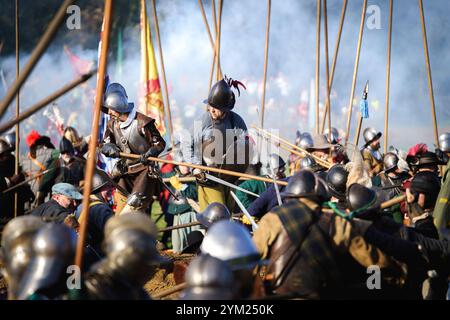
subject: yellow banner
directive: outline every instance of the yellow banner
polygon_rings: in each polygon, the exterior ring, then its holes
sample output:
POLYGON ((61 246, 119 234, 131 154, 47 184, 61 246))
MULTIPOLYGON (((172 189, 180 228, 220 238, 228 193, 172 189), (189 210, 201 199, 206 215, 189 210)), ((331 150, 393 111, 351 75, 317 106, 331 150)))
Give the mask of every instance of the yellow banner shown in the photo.
POLYGON ((154 119, 155 119, 156 127, 163 136, 166 131, 164 120, 164 105, 155 57, 154 50, 152 43, 150 30, 146 8, 145 0, 141 0, 141 13, 140 17, 141 37, 141 74, 139 96, 139 110, 144 114, 154 119))

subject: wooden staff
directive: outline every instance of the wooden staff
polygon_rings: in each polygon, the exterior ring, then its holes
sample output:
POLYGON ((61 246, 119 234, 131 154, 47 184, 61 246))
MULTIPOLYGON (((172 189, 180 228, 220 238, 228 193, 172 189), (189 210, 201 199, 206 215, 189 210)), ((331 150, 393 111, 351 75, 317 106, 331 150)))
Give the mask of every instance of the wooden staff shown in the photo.
POLYGON ((223 0, 219 0, 218 16, 217 20, 217 24, 216 45, 216 63, 217 61, 216 70, 216 80, 218 81, 222 78, 223 78, 220 68, 220 64, 221 40, 221 22, 222 16, 223 0))
POLYGON ((59 9, 57 13, 48 26, 45 31, 31 55, 26 65, 24 66, 19 75, 11 86, 3 99, 0 104, 0 119, 2 118, 8 107, 16 95, 19 90, 30 74, 52 40, 58 30, 60 25, 65 21, 66 15, 66 10, 68 6, 72 4, 75 0, 65 0, 59 9))
POLYGON ((166 102, 167 110, 168 120, 170 135, 171 145, 174 146, 174 141, 173 134, 174 136, 173 127, 171 113, 170 102, 169 98, 167 82, 164 63, 162 47, 160 37, 159 27, 157 14, 155 0, 152 0, 152 4, 154 20, 156 33, 157 42, 158 42, 159 53, 161 65, 162 77, 164 88, 164 93, 166 102))
POLYGON ((268 64, 269 42, 270 26, 271 4, 271 0, 267 0, 267 9, 266 28, 265 47, 264 64, 263 85, 263 89, 262 98, 260 126, 262 128, 264 128, 264 119, 265 105, 266 91, 267 69, 268 64))
POLYGON ((183 282, 183 283, 176 285, 168 289, 163 290, 153 295, 152 296, 153 299, 160 299, 164 297, 168 296, 172 294, 183 290, 188 287, 186 282, 183 282))
MULTIPOLYGON (((238 177, 248 178, 248 179, 261 181, 269 183, 273 183, 274 181, 273 179, 267 178, 262 177, 249 174, 243 173, 212 167, 210 167, 183 162, 158 158, 154 157, 148 157, 147 159, 150 161, 176 165, 179 166, 184 166, 205 171, 208 171, 238 177)), ((124 153, 120 153, 120 157, 134 159, 140 159, 140 155, 124 153)), ((287 182, 281 181, 276 180, 275 182, 279 185, 283 185, 283 186, 287 185, 287 182)))
POLYGON ((101 35, 101 43, 99 67, 97 78, 97 88, 95 98, 94 114, 93 116, 91 138, 89 142, 88 157, 86 164, 86 168, 84 182, 82 207, 82 211, 80 215, 81 224, 77 244, 77 248, 75 260, 75 264, 81 269, 83 258, 85 239, 89 214, 89 199, 92 187, 92 178, 94 173, 96 157, 97 140, 99 128, 99 121, 102 101, 105 84, 105 75, 109 42, 109 37, 111 24, 112 6, 112 0, 105 0, 104 13, 104 17, 101 35))
MULTIPOLYGON (((331 73, 328 85, 329 86, 329 90, 331 93, 331 90, 333 82, 336 63, 339 49, 340 42, 342 31, 347 5, 347 0, 344 0, 341 15, 336 43, 333 59, 331 73)), ((325 118, 327 117, 328 111, 330 107, 328 101, 329 103, 329 98, 328 100, 325 107, 325 114, 322 120, 321 133, 325 132, 324 131, 325 125, 325 118)))
POLYGON ((437 122, 435 107, 435 103, 434 96, 432 78, 431 69, 429 55, 427 39, 425 20, 424 15, 423 4, 422 0, 418 0, 419 2, 421 20, 422 28, 423 39, 425 58, 428 80, 428 84, 430 96, 430 102, 433 120, 435 138, 435 142, 438 149, 440 147, 439 140, 437 122))
POLYGON ((364 0, 361 17, 360 27, 355 62, 353 76, 352 85, 348 109, 347 129, 346 130, 345 146, 347 146, 348 140, 349 138, 351 121, 352 113, 353 102, 355 90, 357 75, 359 63, 360 52, 361 46, 364 27, 366 9, 367 5, 367 0, 364 0))
POLYGON ((6 131, 11 128, 18 123, 22 121, 35 113, 52 102, 65 94, 82 83, 83 83, 92 77, 96 73, 96 69, 80 77, 68 84, 58 90, 21 113, 19 116, 1 125, 0 126, 0 134, 6 131))
POLYGON ((319 164, 329 169, 333 164, 330 163, 324 160, 323 160, 302 148, 293 144, 286 140, 267 131, 263 129, 261 129, 255 126, 251 126, 254 128, 264 134, 269 137, 275 138, 276 139, 280 142, 291 147, 292 148, 304 153, 307 155, 312 157, 319 164))
MULTIPOLYGON (((324 2, 323 6, 324 14, 324 42, 325 42, 324 46, 325 52, 326 74, 326 84, 327 93, 326 106, 326 110, 330 109, 329 115, 328 118, 328 126, 329 134, 328 132, 329 140, 330 142, 331 140, 331 113, 330 92, 330 87, 329 82, 330 84, 329 65, 328 40, 328 34, 327 13, 327 0, 323 0, 324 2)), ((325 112, 323 120, 324 119, 325 121, 326 114, 325 112)))
POLYGON ((316 38, 316 62, 315 77, 316 79, 315 86, 316 116, 316 132, 318 135, 319 131, 319 92, 320 60, 320 31, 321 9, 321 0, 317 0, 317 5, 316 38))
MULTIPOLYGON (((217 24, 216 13, 215 4, 215 0, 212 0, 212 6, 211 4, 212 12, 212 17, 214 25, 214 29, 216 40, 213 51, 213 59, 210 72, 209 87, 208 91, 211 89, 213 77, 215 69, 216 64, 217 52, 217 33, 218 35, 217 24)), ((222 73, 220 69, 220 73, 222 76, 222 73)), ((220 66, 220 62, 219 60, 219 64, 220 66)))
POLYGON ((388 153, 387 152, 388 140, 388 124, 389 108, 390 74, 391 51, 392 28, 392 24, 393 4, 393 0, 390 0, 389 22, 388 31, 388 42, 386 70, 386 83, 385 106, 385 113, 384 136, 384 154, 388 153))
POLYGON ((163 228, 158 230, 158 232, 164 232, 178 229, 185 228, 193 226, 201 225, 201 223, 197 221, 196 221, 188 223, 182 224, 181 224, 174 226, 163 228))
MULTIPOLYGON (((19 37, 19 0, 15 0, 15 28, 16 60, 16 78, 20 77, 19 76, 19 50, 20 46, 19 37)), ((19 160, 20 152, 19 148, 20 126, 17 122, 15 130, 15 174, 18 175, 19 173, 19 160)), ((16 95, 16 117, 20 116, 20 87, 16 95)), ((18 205, 18 195, 17 191, 14 195, 14 217, 17 217, 18 205)))
POLYGON ((361 132, 362 124, 363 119, 361 114, 359 113, 358 123, 355 137, 354 144, 356 148, 358 147, 360 132, 361 132))
POLYGON ((206 29, 210 42, 213 52, 215 47, 213 40, 210 29, 207 19, 204 9, 203 5, 202 0, 198 0, 198 1, 202 15, 203 19, 206 29))

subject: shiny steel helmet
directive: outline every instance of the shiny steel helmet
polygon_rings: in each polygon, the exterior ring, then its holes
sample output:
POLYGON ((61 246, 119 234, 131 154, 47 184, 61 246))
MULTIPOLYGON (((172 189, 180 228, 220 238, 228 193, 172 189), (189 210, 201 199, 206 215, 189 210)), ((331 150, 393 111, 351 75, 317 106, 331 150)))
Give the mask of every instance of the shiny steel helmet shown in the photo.
POLYGON ((326 180, 329 190, 330 194, 340 200, 345 202, 346 192, 346 186, 349 172, 345 168, 343 165, 337 164, 330 168, 327 175, 326 180))
POLYGON ((134 107, 134 103, 128 103, 128 100, 126 96, 118 92, 112 92, 108 94, 107 93, 105 100, 105 107, 109 109, 113 110, 119 113, 127 113, 131 112, 134 107))
POLYGON ((76 233, 71 229, 62 224, 55 224, 51 223, 44 226, 37 232, 33 242, 33 256, 20 284, 18 295, 18 299, 22 300, 37 292, 61 284, 62 278, 66 276, 66 268, 73 262, 76 244, 76 233))
POLYGON ((228 300, 233 298, 233 285, 234 277, 232 271, 227 263, 208 254, 204 254, 196 257, 190 264, 185 275, 185 279, 188 287, 182 294, 181 300, 228 300))
POLYGON ((235 270, 252 269, 259 263, 260 255, 252 239, 248 230, 240 224, 229 220, 223 220, 217 222, 209 229, 204 238, 200 249, 203 254, 208 254, 223 261, 227 262, 233 271, 235 270))
POLYGON ((331 127, 331 138, 329 134, 329 130, 327 127, 324 131, 324 134, 327 138, 329 143, 334 144, 338 143, 339 139, 339 132, 335 127, 331 127))
POLYGON ((3 139, 0 139, 0 155, 6 153, 11 152, 14 148, 10 146, 8 142, 3 139))
POLYGON ((287 186, 286 187, 285 191, 281 193, 281 196, 285 198, 305 198, 321 203, 325 201, 328 201, 330 197, 327 184, 310 170, 301 170, 290 178, 287 186))
POLYGON ((444 133, 439 136, 439 141, 440 149, 445 152, 450 152, 450 133, 448 132, 446 133, 444 133))
POLYGON ((273 153, 269 155, 269 160, 268 162, 269 168, 275 171, 282 167, 285 167, 286 164, 282 157, 277 154, 273 153))
POLYGON ((224 205, 218 202, 214 202, 210 204, 209 204, 206 209, 202 212, 201 213, 197 213, 196 216, 197 220, 203 225, 208 228, 212 226, 211 225, 220 220, 230 220, 231 218, 231 214, 227 207, 224 205))
POLYGON ((374 128, 369 127, 365 129, 364 128, 363 136, 366 143, 366 145, 368 145, 374 141, 378 139, 382 136, 382 133, 374 129, 374 128))
POLYGON ((301 169, 308 169, 314 172, 321 170, 323 168, 319 165, 316 162, 313 157, 307 156, 301 159, 299 164, 301 169))
POLYGON ((40 218, 29 215, 28 215, 15 218, 8 222, 3 230, 0 251, 0 260, 3 267, 3 274, 8 284, 8 295, 9 299, 17 299, 18 286, 32 258, 33 254, 32 245, 33 247, 33 240, 36 234, 45 224, 40 218))
POLYGON ((389 152, 387 153, 386 153, 383 159, 384 169, 385 172, 389 172, 395 170, 397 167, 399 160, 398 156, 394 153, 389 152))
POLYGON ((105 93, 105 96, 107 96, 111 93, 115 92, 120 94, 124 96, 128 99, 128 96, 125 89, 121 84, 117 83, 112 83, 108 85, 108 86, 105 93))
POLYGON ((94 194, 100 191, 100 189, 107 185, 111 184, 111 180, 108 176, 107 173, 99 170, 95 170, 93 176, 92 181, 92 185, 91 194, 94 194))
POLYGON ((313 139, 310 133, 306 132, 302 133, 299 143, 299 147, 303 149, 308 150, 313 147, 313 139))
POLYGON ((15 149, 16 141, 16 136, 15 132, 10 132, 6 134, 2 137, 11 147, 11 148, 15 149))

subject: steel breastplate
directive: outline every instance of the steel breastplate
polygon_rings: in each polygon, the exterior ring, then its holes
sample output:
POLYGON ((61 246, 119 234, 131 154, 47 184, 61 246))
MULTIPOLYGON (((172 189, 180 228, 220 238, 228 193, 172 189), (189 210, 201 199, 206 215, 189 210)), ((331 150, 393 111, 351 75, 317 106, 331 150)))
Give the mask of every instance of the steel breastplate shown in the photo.
POLYGON ((143 136, 139 133, 138 128, 138 122, 135 118, 128 127, 124 128, 118 128, 115 124, 113 131, 115 139, 119 147, 123 152, 136 154, 140 154, 144 153, 149 150, 151 146, 143 136))

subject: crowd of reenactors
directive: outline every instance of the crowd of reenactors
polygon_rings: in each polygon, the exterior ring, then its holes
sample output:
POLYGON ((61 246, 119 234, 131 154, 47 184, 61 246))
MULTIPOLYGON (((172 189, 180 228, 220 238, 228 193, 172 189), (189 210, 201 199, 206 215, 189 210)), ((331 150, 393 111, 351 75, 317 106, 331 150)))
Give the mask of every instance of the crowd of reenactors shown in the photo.
POLYGON ((102 111, 110 115, 106 130, 99 147, 99 156, 110 158, 114 165, 110 173, 96 167, 89 200, 87 232, 80 286, 68 286, 68 267, 73 265, 79 228, 83 219, 81 202, 89 137, 81 137, 73 127, 66 127, 57 150, 50 138, 33 131, 25 137, 29 152, 21 158, 19 174, 15 170, 15 134, 8 134, 0 139, 0 191, 2 232, 0 254, 2 273, 7 285, 5 299, 151 299, 144 287, 158 269, 168 265, 177 255, 190 254, 194 256, 183 276, 187 287, 177 296, 182 299, 410 299, 446 299, 449 290, 450 250, 448 239, 450 220, 448 201, 450 193, 449 171, 450 133, 440 135, 440 149, 430 150, 422 142, 403 152, 391 146, 385 155, 380 150, 381 132, 369 127, 363 131, 364 145, 350 152, 335 127, 321 135, 298 132, 294 144, 303 151, 290 154, 286 161, 277 153, 268 154, 265 164, 224 160, 205 152, 213 146, 224 156, 231 150, 247 154, 252 144, 245 121, 233 110, 241 82, 225 78, 215 84, 204 102, 207 108, 200 120, 201 130, 194 131, 188 142, 182 140, 168 149, 153 119, 139 112, 129 100, 125 88, 117 83, 110 84, 105 93, 102 111), (158 201, 169 225, 182 227, 164 233, 162 238, 150 216, 158 201), (267 178, 273 183, 254 179, 241 180, 236 176, 207 171, 205 167, 225 169, 267 178), (174 160, 187 165, 159 164, 148 157, 174 160), (370 285, 368 269, 379 270, 374 287, 370 285), (218 143, 215 131, 225 137, 231 132, 235 138, 218 143), (139 155, 138 159, 124 158, 123 154, 139 155), (199 165, 193 170, 189 164, 199 165))

